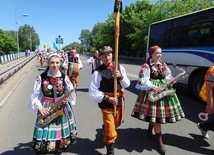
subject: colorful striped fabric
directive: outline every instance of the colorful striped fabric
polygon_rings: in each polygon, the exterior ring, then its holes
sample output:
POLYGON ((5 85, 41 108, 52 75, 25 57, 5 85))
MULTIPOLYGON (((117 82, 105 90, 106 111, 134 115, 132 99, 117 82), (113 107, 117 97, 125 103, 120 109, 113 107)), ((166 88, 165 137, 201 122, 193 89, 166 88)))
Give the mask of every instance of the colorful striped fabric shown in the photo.
MULTIPOLYGON (((184 113, 181 106, 178 98, 176 94, 169 96, 164 97, 155 102, 151 102, 148 97, 148 92, 146 91, 140 91, 138 96, 134 107, 132 112, 131 116, 147 122, 154 123, 159 123, 163 124, 168 123, 174 123, 181 120, 181 118, 185 117, 184 113)), ((152 83, 157 86, 162 86, 167 83, 166 82, 165 80, 152 80, 152 83)), ((170 85, 167 89, 173 89, 170 85)))

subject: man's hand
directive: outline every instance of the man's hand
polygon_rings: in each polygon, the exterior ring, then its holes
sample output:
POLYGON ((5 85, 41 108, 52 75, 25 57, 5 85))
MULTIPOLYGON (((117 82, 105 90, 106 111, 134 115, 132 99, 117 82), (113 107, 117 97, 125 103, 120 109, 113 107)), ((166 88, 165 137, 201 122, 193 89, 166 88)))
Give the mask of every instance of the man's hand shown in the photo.
POLYGON ((122 75, 119 70, 116 70, 114 76, 116 76, 118 78, 122 78, 122 75))
POLYGON ((117 105, 118 101, 118 99, 113 97, 109 97, 109 98, 108 102, 114 105, 117 105))

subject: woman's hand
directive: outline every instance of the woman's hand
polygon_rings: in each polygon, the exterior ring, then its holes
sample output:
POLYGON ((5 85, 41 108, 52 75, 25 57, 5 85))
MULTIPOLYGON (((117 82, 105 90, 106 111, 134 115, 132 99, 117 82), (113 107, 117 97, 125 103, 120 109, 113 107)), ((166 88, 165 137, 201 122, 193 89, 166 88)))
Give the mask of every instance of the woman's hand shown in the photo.
POLYGON ((39 107, 38 108, 39 112, 44 116, 49 114, 49 109, 47 108, 45 108, 41 106, 39 107))
POLYGON ((69 100, 68 96, 67 98, 63 99, 62 103, 63 101, 63 103, 67 103, 69 100))
POLYGON ((153 85, 152 90, 156 91, 154 92, 159 92, 163 90, 163 88, 162 87, 154 86, 153 85))

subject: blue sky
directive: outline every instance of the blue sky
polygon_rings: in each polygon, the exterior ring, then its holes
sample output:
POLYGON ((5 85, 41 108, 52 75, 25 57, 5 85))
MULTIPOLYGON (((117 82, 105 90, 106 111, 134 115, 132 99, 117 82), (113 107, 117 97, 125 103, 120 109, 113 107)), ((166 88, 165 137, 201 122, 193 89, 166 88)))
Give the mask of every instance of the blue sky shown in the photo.
MULTIPOLYGON (((61 47, 67 45, 72 42, 77 41, 79 42, 79 36, 82 29, 88 29, 91 31, 94 25, 99 22, 103 22, 107 19, 109 14, 113 11, 114 4, 114 0, 64 0, 60 1, 54 0, 7 0, 1 2, 0 9, 0 29, 7 30, 16 30, 16 24, 15 20, 17 16, 18 22, 18 27, 27 24, 34 27, 40 38, 40 49, 43 48, 44 44, 48 44, 52 47, 53 41, 54 43, 59 34, 61 35, 65 43, 59 46, 61 47), (28 17, 21 16, 24 14, 28 14, 28 17)), ((123 0, 123 7, 137 1, 138 0, 123 0)), ((155 2, 158 0, 151 0, 151 2, 155 2)))

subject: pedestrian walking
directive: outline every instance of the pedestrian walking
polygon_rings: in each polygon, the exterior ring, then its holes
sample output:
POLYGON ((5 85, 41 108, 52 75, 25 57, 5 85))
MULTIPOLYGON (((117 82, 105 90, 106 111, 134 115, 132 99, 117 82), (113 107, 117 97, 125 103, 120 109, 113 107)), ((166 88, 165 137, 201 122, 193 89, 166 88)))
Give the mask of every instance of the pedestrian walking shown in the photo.
MULTIPOLYGON (((135 87, 140 90, 135 104, 131 116, 143 121, 149 122, 149 125, 147 134, 149 137, 153 137, 152 131, 154 127, 156 142, 161 153, 165 154, 167 150, 166 149, 163 143, 162 135, 161 124, 174 123, 181 120, 185 116, 181 106, 178 98, 172 86, 175 81, 172 80, 173 78, 170 70, 166 64, 162 62, 162 51, 160 47, 156 46, 152 46, 149 50, 149 57, 147 60, 147 62, 142 65, 139 74, 139 78, 135 87)), ((180 74, 182 75, 185 73, 183 72, 180 74)))
POLYGON ((31 109, 37 111, 37 117, 34 129, 33 136, 33 142, 32 147, 36 154, 52 154, 56 155, 60 154, 65 150, 71 145, 73 145, 76 141, 76 137, 77 133, 76 124, 72 108, 76 101, 76 95, 74 91, 74 88, 67 75, 61 73, 59 69, 60 65, 60 55, 56 53, 50 53, 48 59, 48 68, 40 75, 36 78, 34 85, 29 106, 31 109))
POLYGON ((116 129, 120 126, 122 120, 124 115, 124 89, 130 86, 130 81, 127 76, 126 73, 125 68, 121 65, 119 65, 118 70, 114 70, 114 64, 112 61, 112 55, 113 49, 109 46, 105 46, 100 52, 100 58, 103 63, 102 65, 95 69, 95 70, 92 76, 91 81, 89 88, 89 93, 90 97, 93 101, 97 102, 100 109, 101 109, 103 120, 103 130, 104 128, 103 137, 103 141, 106 147, 107 151, 107 155, 114 155, 114 150, 116 139, 117 141, 118 134, 116 129), (115 75, 117 78, 117 95, 118 96, 114 97, 114 79, 115 75), (114 106, 116 106, 116 116, 114 110, 114 106))
POLYGON ((89 66, 90 64, 92 68, 91 74, 93 74, 94 70, 102 64, 102 62, 99 57, 99 51, 97 50, 95 50, 93 56, 86 60, 86 62, 89 66))
MULTIPOLYGON (((212 115, 214 114, 214 65, 212 65, 208 70, 205 76, 205 81, 199 95, 200 95, 203 100, 207 103, 206 107, 205 111, 206 109, 207 114, 212 115)), ((197 126, 201 132, 203 137, 207 139, 209 138, 208 131, 214 131, 214 119, 209 119, 209 120, 199 123, 197 123, 197 126)))
POLYGON ((79 81, 79 73, 80 69, 84 68, 83 67, 82 60, 81 62, 80 56, 74 48, 73 50, 70 46, 69 50, 66 55, 65 61, 63 65, 63 67, 67 70, 67 74, 69 77, 71 81, 75 88, 76 86, 77 88, 79 81))

